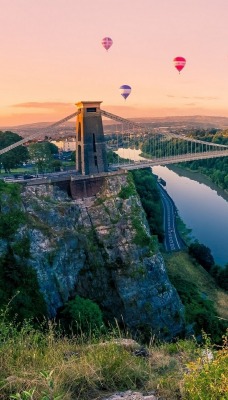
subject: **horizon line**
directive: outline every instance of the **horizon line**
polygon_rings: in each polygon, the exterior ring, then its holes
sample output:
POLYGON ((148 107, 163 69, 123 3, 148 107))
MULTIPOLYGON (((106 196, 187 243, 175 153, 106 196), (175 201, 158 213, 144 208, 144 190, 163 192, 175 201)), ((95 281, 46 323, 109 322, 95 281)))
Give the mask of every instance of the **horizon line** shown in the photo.
MULTIPOLYGON (((170 119, 179 118, 187 118, 187 119, 200 117, 201 118, 210 118, 227 119, 228 121, 228 116, 210 115, 195 114, 193 115, 170 115, 162 116, 142 117, 130 117, 124 118, 131 120, 139 119, 141 120, 150 119, 163 120, 167 118, 172 118, 170 119)), ((33 125, 44 124, 50 124, 54 122, 58 122, 58 120, 54 119, 53 120, 36 122, 11 125, 0 126, 0 129, 11 128, 33 125)), ((110 121, 112 120, 108 117, 104 117, 105 120, 110 121)), ((66 122, 70 122, 72 120, 70 120, 66 122)))

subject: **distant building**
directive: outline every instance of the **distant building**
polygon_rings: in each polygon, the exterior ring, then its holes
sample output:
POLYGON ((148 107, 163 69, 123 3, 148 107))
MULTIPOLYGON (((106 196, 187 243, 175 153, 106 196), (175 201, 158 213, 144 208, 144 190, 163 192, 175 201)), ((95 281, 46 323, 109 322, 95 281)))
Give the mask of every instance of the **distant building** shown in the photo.
POLYGON ((76 138, 71 138, 67 139, 58 141, 50 141, 54 144, 59 148, 59 150, 66 152, 71 151, 75 151, 76 149, 76 138))

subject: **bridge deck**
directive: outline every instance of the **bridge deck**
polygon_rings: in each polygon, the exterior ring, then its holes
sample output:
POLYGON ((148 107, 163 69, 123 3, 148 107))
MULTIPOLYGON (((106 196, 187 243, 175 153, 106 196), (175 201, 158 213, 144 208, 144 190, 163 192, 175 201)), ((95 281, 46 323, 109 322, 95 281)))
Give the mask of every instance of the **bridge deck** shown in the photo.
POLYGON ((127 172, 126 168, 122 167, 119 166, 119 170, 111 171, 100 173, 89 175, 77 175, 73 170, 71 173, 62 175, 47 176, 38 178, 36 178, 20 181, 15 180, 10 182, 24 184, 28 186, 38 185, 45 184, 51 184, 59 182, 74 181, 84 181, 94 179, 101 177, 108 177, 117 175, 126 174, 127 172))

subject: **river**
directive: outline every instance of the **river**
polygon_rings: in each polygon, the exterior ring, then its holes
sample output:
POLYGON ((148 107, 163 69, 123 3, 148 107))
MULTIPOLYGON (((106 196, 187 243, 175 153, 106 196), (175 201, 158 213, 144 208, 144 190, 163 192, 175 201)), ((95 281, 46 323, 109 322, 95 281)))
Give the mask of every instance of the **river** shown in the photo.
MULTIPOLYGON (((153 173, 157 175, 166 181, 166 190, 172 198, 178 210, 179 216, 184 222, 187 228, 191 229, 191 236, 203 244, 210 248, 215 261, 219 265, 223 266, 228 263, 228 196, 214 185, 209 183, 206 179, 199 174, 193 173, 177 168, 173 167, 168 168, 164 166, 156 166, 152 168, 153 173)), ((140 150, 123 149, 121 148, 116 153, 121 157, 137 160, 144 159, 139 156, 140 150)))

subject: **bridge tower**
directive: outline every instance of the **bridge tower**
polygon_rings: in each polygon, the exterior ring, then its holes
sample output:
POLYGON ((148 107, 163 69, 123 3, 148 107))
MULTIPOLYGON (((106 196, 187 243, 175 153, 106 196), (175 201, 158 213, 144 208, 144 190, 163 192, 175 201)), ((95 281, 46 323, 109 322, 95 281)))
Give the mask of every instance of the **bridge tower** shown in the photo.
POLYGON ((101 101, 81 101, 83 102, 76 103, 79 113, 77 117, 76 126, 76 170, 83 175, 95 174, 108 171, 106 148, 100 107, 101 101))

